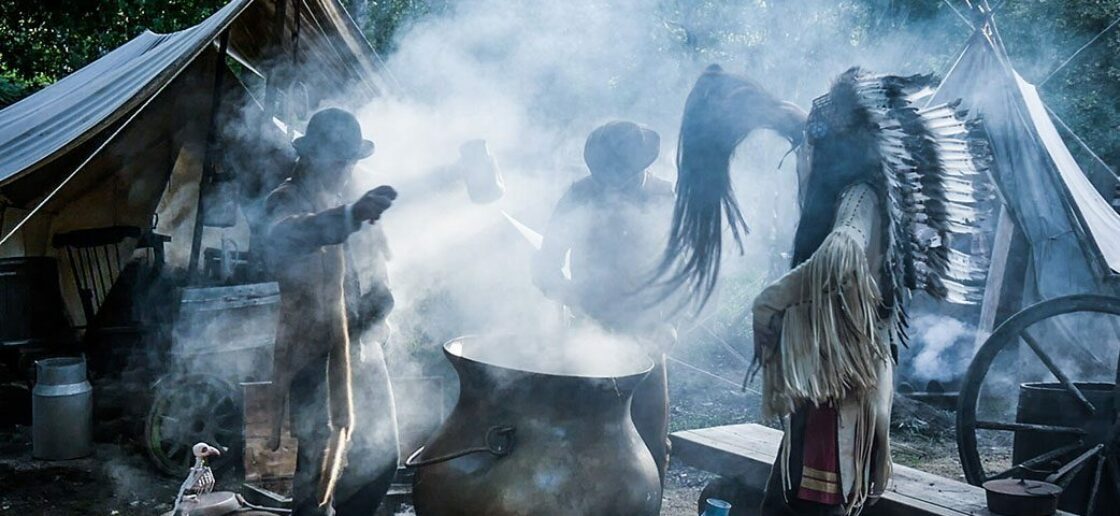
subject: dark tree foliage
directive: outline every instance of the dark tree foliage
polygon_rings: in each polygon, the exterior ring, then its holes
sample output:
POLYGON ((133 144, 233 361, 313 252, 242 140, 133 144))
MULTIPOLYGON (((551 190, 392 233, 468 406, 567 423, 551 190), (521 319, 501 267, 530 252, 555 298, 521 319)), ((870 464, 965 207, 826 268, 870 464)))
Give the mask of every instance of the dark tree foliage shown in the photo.
POLYGON ((1120 169, 1120 138, 1115 137, 1120 124, 1120 27, 1114 27, 1073 59, 1066 67, 1053 73, 1065 60, 1120 17, 1120 0, 1008 0, 996 17, 1013 62, 1020 73, 1029 81, 1039 84, 1046 80, 1039 90, 1049 107, 1074 129, 1113 170, 1120 169))
POLYGON ((226 2, 219 0, 0 0, 0 106, 9 103, 76 70, 148 29, 157 32, 172 32, 196 24, 226 2))
MULTIPOLYGON (((198 23, 226 4, 228 0, 0 0, 0 108, 71 73, 146 30, 163 33, 184 29, 198 23)), ((434 6, 444 4, 438 0, 345 0, 344 4, 378 51, 388 50, 396 30, 416 17, 432 12, 434 6)))
MULTIPOLYGON (((802 18, 816 27, 830 27, 846 36, 853 46, 890 45, 892 35, 905 31, 922 31, 924 47, 913 51, 914 69, 945 70, 971 30, 950 8, 950 4, 967 16, 969 7, 984 0, 837 0, 833 2, 702 0, 650 0, 650 9, 658 9, 674 39, 703 62, 726 61, 732 57, 717 54, 718 41, 739 41, 761 50, 745 60, 766 60, 768 46, 802 49, 801 66, 811 67, 827 60, 830 49, 807 45, 813 38, 781 32, 777 27, 724 16, 728 9, 770 9, 773 14, 791 19, 802 18), (807 4, 815 6, 815 12, 805 12, 807 4)), ((66 75, 148 29, 161 33, 179 30, 195 24, 224 4, 223 0, 0 0, 0 108, 66 75)), ((1072 53, 1120 16, 1120 0, 988 0, 999 8, 995 18, 1016 67, 1029 81, 1039 84, 1072 53)), ((1114 169, 1120 166, 1120 140, 1113 136, 1120 124, 1120 28, 1113 29, 1041 86, 1049 106, 1080 134, 1114 169)), ((341 0, 378 52, 392 52, 396 36, 418 19, 447 11, 452 0, 341 0)), ((754 62, 751 68, 782 70, 790 63, 754 62)))
POLYGON ((423 16, 440 12, 446 8, 446 0, 343 0, 344 5, 361 28, 366 37, 379 52, 387 52, 393 49, 394 36, 414 20, 423 16))

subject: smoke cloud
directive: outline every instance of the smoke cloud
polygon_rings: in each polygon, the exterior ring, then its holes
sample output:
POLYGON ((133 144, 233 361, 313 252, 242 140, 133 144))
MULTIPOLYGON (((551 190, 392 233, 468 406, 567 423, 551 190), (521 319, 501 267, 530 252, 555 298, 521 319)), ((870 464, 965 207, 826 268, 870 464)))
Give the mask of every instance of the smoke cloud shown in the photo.
MULTIPOLYGON (((470 0, 450 4, 437 15, 419 19, 398 36, 386 68, 401 89, 360 109, 359 117, 379 149, 355 180, 353 196, 382 183, 396 186, 402 196, 382 221, 393 253, 388 269, 398 303, 391 319, 396 328, 395 344, 432 346, 463 333, 517 332, 531 334, 560 324, 560 307, 544 298, 532 285, 527 267, 534 248, 501 216, 503 211, 541 233, 556 202, 570 184, 588 173, 581 156, 585 136, 597 125, 610 119, 626 119, 650 126, 662 135, 661 157, 649 168, 655 176, 674 181, 675 141, 685 97, 702 68, 713 62, 759 81, 776 96, 807 108, 836 75, 854 64, 891 73, 916 73, 944 67, 949 51, 930 44, 947 38, 943 28, 956 29, 951 19, 931 19, 928 26, 880 27, 868 33, 892 2, 673 2, 642 0, 549 3, 470 0), (456 160, 462 142, 485 138, 505 177, 506 195, 488 206, 471 204, 460 181, 439 172, 456 160), (925 29, 943 27, 936 36, 925 29)), ((761 132, 744 143, 732 168, 738 195, 752 233, 746 240, 747 255, 725 259, 724 278, 746 277, 759 287, 785 270, 798 211, 793 158, 780 164, 789 144, 774 134, 761 132)), ((951 36, 961 43, 968 32, 951 36)))
POLYGON ((975 328, 956 318, 928 314, 917 317, 911 322, 911 334, 913 338, 920 341, 924 346, 913 356, 913 373, 916 378, 942 381, 954 379, 957 373, 966 369, 971 358, 973 349, 971 343, 975 335, 975 328))

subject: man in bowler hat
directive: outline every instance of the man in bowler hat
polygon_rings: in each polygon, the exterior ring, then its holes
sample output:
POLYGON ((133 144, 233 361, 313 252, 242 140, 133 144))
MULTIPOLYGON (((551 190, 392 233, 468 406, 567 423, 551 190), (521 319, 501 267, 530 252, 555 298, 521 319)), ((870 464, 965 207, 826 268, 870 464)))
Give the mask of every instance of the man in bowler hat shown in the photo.
POLYGON ((374 143, 363 138, 358 120, 348 111, 332 108, 316 112, 308 123, 306 135, 292 142, 299 156, 289 178, 269 194, 265 204, 265 262, 279 284, 281 299, 275 345, 273 380, 268 413, 273 414, 271 446, 278 448, 284 403, 288 400, 292 434, 298 441, 297 467, 293 485, 293 515, 371 515, 385 495, 396 469, 398 454, 394 406, 385 361, 379 346, 359 346, 362 329, 384 318, 393 303, 386 285, 368 285, 363 294, 346 240, 354 233, 377 222, 398 195, 390 186, 379 186, 349 204, 342 200, 356 163, 373 154, 374 143))

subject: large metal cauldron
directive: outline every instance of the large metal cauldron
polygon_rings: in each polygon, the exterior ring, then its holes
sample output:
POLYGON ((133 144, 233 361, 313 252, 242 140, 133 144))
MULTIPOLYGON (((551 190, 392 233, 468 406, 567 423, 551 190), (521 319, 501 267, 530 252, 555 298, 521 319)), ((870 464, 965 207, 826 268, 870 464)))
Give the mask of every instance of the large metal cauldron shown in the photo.
MULTIPOLYGON (((1020 430, 1015 432, 1012 461, 1016 465, 1065 446, 1081 442, 1083 448, 1110 441, 1110 433, 1116 413, 1113 384, 1103 383, 1079 383, 1075 384, 1096 409, 1091 416, 1074 402, 1065 388, 1060 383, 1025 383, 1020 386, 1020 394, 1016 418, 1018 423, 1083 429, 1086 434, 1081 436, 1058 433, 1020 430)), ((1079 471, 1071 470, 1072 478, 1061 480, 1069 482, 1059 500, 1060 509, 1080 514, 1084 511, 1099 464, 1094 456, 1079 471)), ((1070 462, 1070 457, 1050 464, 1041 464, 1031 469, 1041 472, 1032 475, 1030 471, 1025 472, 1027 477, 1038 478, 1053 472, 1056 466, 1070 462)), ((1114 499, 1113 491, 1106 483, 1102 483, 1098 496, 1106 497, 1098 502, 1098 507, 1109 507, 1120 501, 1114 499)))
POLYGON ((597 353, 580 366, 548 356, 547 351, 507 339, 462 338, 444 345, 444 351, 460 378, 460 397, 450 417, 425 447, 406 462, 417 469, 413 493, 416 509, 420 516, 656 515, 660 510, 661 492, 656 465, 630 419, 631 392, 653 367, 651 361, 642 353, 607 342, 596 344, 597 353))

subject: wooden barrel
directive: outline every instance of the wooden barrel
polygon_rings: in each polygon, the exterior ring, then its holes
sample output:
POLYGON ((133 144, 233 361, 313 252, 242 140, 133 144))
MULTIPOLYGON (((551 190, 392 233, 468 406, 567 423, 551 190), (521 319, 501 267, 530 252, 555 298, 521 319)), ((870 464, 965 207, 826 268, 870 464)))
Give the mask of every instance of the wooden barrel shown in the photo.
MULTIPOLYGON (((1018 464, 1058 448, 1081 441, 1084 449, 1109 440, 1110 431, 1116 416, 1116 407, 1114 403, 1114 384, 1103 383, 1077 382, 1077 387, 1097 409, 1092 415, 1081 408, 1062 385, 1057 383, 1025 383, 1021 385, 1016 419, 1018 423, 1083 429, 1087 434, 1083 436, 1024 430, 1015 431, 1012 460, 1014 464, 1018 464)), ((1097 460, 1094 456, 1070 480, 1060 498, 1059 509, 1080 514, 1084 511, 1089 499, 1091 486, 1097 471, 1097 460)), ((1026 477, 1040 479, 1060 465, 1068 462, 1073 458, 1068 456, 1050 464, 1044 464, 1031 468, 1042 472, 1033 475, 1028 473, 1026 477)), ((1100 507, 1107 507, 1120 501, 1114 500, 1110 484, 1102 482, 1100 492, 1104 502, 1100 507)))
POLYGON ((19 257, 0 259, 0 347, 17 346, 38 346, 73 343, 74 334, 67 316, 60 289, 57 262, 53 257, 19 257))

